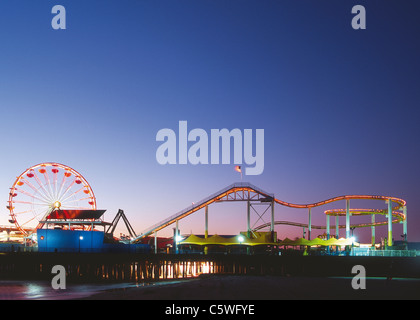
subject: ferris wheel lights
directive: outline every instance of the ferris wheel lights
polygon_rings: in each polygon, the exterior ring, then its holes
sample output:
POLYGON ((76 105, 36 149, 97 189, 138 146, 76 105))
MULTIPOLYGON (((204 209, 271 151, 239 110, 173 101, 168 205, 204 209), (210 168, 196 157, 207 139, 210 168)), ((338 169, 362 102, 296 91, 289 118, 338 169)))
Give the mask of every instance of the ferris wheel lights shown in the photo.
POLYGON ((88 183, 81 174, 69 167, 62 164, 54 163, 42 163, 31 167, 18 176, 9 192, 10 195, 7 208, 10 212, 10 222, 16 224, 17 228, 26 236, 38 229, 44 227, 40 220, 52 210, 68 209, 69 210, 84 210, 91 209, 96 210, 96 202, 93 191, 88 183), (19 196, 19 201, 14 197, 19 196), (83 192, 88 194, 87 198, 83 192), (26 178, 35 178, 30 180, 26 178))

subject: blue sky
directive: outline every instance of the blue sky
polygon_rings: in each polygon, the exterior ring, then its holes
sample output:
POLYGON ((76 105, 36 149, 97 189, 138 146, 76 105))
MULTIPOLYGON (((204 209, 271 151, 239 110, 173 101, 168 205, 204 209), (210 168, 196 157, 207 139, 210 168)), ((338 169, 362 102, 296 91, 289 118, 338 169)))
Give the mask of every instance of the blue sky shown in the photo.
MULTIPOLYGON (((159 165, 154 157, 157 149, 156 134, 162 127, 177 130, 179 120, 187 120, 189 128, 216 129, 265 129, 265 169, 262 175, 243 178, 287 202, 309 203, 344 194, 379 194, 404 198, 408 202, 409 240, 420 241, 420 235, 416 231, 420 224, 419 175, 418 160, 420 155, 418 118, 419 86, 419 4, 415 1, 271 1, 167 0, 151 1, 7 1, 0 2, 0 107, 2 118, 0 129, 1 156, 0 188, 5 204, 0 210, 0 224, 7 224, 7 193, 17 175, 36 163, 54 161, 66 164, 81 172, 93 187, 100 207, 108 210, 105 216, 110 221, 119 208, 124 209, 137 232, 240 179, 233 165, 159 165), (364 5, 367 12, 367 30, 351 29, 351 8, 358 3, 364 5), (66 7, 67 30, 51 29, 51 8, 58 3, 66 7)), ((245 208, 241 204, 217 205, 211 208, 210 233, 238 233, 246 228, 245 208)), ((276 207, 277 220, 305 221, 308 213, 276 207)), ((202 214, 180 224, 183 232, 203 233, 202 214)), ((302 230, 280 227, 278 237, 300 235, 302 230)), ((326 223, 320 209, 313 222, 326 223)), ((368 241, 370 232, 355 230, 359 235, 368 241)), ((399 239, 403 226, 395 226, 395 238, 399 239)), ((385 234, 385 228, 378 231, 378 239, 385 234)), ((368 202, 360 205, 376 206, 368 202)))

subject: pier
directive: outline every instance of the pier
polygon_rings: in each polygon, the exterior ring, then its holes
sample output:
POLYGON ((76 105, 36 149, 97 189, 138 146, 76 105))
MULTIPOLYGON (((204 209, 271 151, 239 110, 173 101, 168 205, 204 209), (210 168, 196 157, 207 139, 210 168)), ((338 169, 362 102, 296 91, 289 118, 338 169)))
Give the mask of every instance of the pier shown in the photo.
POLYGON ((93 282, 102 281, 133 282, 156 281, 170 279, 193 278, 204 274, 237 275, 257 275, 261 276, 270 275, 287 277, 291 276, 330 277, 349 277, 354 276, 351 272, 353 265, 363 265, 366 269, 368 276, 393 278, 397 277, 412 278, 420 278, 420 257, 379 257, 305 256, 249 255, 216 255, 178 254, 130 254, 118 253, 114 254, 88 253, 39 253, 21 252, 19 253, 4 253, 0 255, 0 280, 14 279, 25 280, 50 280, 53 276, 51 272, 53 265, 61 265, 65 267, 67 280, 71 282, 93 282))

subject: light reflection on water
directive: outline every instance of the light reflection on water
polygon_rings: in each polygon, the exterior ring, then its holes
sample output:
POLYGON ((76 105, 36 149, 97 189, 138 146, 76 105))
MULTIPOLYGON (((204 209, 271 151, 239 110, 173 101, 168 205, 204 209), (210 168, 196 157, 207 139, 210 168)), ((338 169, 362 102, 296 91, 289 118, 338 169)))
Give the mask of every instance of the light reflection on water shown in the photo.
POLYGON ((67 284, 66 289, 62 290, 54 290, 49 282, 45 281, 0 281, 0 300, 54 300, 77 299, 88 297, 94 294, 107 290, 121 290, 132 287, 140 287, 157 285, 157 283, 126 283, 104 284, 67 284))

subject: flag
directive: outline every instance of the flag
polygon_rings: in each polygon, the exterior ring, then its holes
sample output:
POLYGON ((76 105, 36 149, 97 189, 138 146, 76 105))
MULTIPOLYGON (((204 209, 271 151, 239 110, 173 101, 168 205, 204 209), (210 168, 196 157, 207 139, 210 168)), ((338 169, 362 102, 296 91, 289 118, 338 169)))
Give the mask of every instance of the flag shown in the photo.
POLYGON ((241 166, 235 166, 235 171, 240 172, 241 174, 242 170, 241 172, 241 166))

